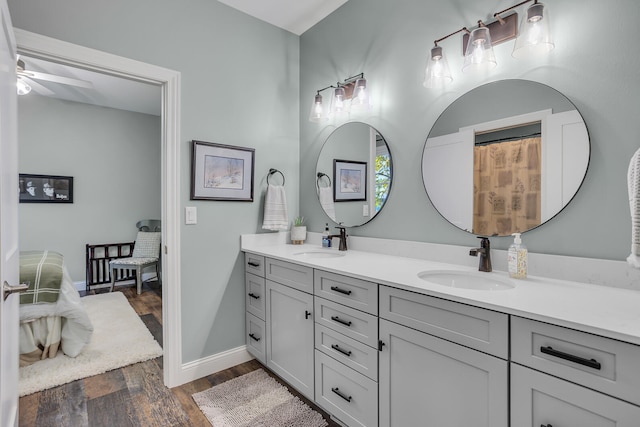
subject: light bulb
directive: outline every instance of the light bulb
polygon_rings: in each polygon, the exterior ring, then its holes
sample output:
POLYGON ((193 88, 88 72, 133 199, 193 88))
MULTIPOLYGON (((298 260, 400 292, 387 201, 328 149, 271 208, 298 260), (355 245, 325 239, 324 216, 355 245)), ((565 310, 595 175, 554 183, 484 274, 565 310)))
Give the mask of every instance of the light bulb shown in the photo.
POLYGON ((365 110, 369 110, 371 107, 371 101, 366 79, 360 78, 355 81, 354 89, 351 101, 351 109, 360 111, 365 110))
POLYGON ((515 43, 512 56, 520 59, 547 53, 555 47, 549 29, 549 18, 548 9, 546 12, 542 3, 535 3, 528 8, 525 16, 523 16, 519 31, 519 35, 515 43))
POLYGON ((483 71, 492 69, 496 67, 497 63, 493 49, 491 39, 490 32, 488 28, 484 26, 480 26, 471 32, 467 46, 464 63, 462 70, 463 72, 474 71, 483 71))
POLYGON ((326 113, 322 100, 322 96, 318 93, 314 98, 310 113, 309 120, 312 122, 320 122, 328 120, 328 116, 326 113))
POLYGON ((447 60, 441 47, 436 45, 431 51, 427 64, 423 86, 427 88, 434 88, 442 86, 452 81, 451 73, 448 64, 447 60))

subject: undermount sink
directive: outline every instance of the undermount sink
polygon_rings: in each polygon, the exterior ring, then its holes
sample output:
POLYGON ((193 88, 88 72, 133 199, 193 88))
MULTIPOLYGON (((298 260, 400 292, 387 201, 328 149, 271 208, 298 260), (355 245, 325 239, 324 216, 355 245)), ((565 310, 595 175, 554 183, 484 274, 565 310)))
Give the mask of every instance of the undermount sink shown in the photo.
POLYGON ((329 250, 315 250, 307 251, 295 253, 292 255, 310 258, 330 258, 341 257, 345 256, 345 252, 340 252, 329 250))
POLYGON ((436 284, 456 288, 495 291, 513 289, 515 286, 513 282, 507 278, 501 277, 491 273, 478 273, 459 271, 442 270, 440 271, 425 271, 418 273, 418 277, 423 280, 436 284))

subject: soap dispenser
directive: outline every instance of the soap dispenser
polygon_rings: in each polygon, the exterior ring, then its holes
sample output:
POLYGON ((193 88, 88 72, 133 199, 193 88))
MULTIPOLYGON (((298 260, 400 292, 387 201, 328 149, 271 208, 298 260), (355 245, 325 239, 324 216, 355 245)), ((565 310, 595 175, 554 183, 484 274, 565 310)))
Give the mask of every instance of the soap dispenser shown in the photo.
POLYGON ((326 223, 325 229, 322 235, 322 247, 325 248, 329 248, 331 247, 331 243, 332 241, 330 237, 329 238, 330 234, 328 223, 326 223))
POLYGON ((527 265, 528 251, 526 247, 522 242, 521 237, 521 233, 513 233, 514 241, 510 246, 508 250, 508 268, 510 277, 518 279, 525 279, 527 276, 527 265))

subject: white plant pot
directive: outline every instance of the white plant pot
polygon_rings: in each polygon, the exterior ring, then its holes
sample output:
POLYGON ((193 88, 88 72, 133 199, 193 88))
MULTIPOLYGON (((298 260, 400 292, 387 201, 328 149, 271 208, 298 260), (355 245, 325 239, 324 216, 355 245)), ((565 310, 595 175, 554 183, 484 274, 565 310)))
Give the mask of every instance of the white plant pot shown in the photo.
POLYGON ((291 240, 293 244, 303 244, 306 239, 307 230, 306 226, 292 226, 290 231, 291 235, 291 240))

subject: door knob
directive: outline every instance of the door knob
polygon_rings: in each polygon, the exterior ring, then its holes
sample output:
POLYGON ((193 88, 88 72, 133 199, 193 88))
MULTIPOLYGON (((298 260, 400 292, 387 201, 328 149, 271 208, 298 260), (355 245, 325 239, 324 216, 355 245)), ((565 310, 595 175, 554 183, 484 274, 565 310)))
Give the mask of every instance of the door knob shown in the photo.
POLYGON ((28 283, 24 283, 14 286, 9 285, 6 281, 4 281, 3 286, 3 300, 6 300, 10 294, 17 293, 25 292, 29 288, 29 284, 28 283))

